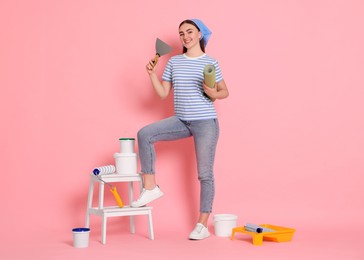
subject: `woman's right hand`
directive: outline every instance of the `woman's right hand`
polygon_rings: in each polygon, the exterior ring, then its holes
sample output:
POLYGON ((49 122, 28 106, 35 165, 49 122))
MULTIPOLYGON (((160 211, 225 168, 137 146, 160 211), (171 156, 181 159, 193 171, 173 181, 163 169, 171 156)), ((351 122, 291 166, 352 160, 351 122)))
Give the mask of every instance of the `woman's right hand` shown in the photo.
POLYGON ((154 59, 151 59, 147 65, 146 64, 146 69, 149 75, 150 75, 156 72, 156 67, 154 63, 154 59))

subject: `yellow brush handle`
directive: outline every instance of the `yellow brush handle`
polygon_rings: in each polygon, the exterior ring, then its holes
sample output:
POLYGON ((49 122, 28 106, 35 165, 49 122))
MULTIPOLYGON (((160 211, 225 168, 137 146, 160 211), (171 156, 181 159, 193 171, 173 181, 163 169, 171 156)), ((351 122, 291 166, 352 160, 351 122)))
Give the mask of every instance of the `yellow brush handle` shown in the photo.
POLYGON ((124 207, 124 205, 117 191, 116 187, 112 187, 110 190, 113 194, 116 201, 119 207, 124 207))

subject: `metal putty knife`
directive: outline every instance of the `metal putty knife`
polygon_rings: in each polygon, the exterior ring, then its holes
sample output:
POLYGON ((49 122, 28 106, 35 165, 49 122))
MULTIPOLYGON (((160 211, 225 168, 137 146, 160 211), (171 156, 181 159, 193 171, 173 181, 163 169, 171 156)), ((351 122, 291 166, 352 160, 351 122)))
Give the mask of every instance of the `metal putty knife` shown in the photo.
POLYGON ((156 65, 159 57, 168 53, 172 50, 172 47, 167 44, 158 38, 156 40, 156 53, 154 61, 154 65, 156 65))

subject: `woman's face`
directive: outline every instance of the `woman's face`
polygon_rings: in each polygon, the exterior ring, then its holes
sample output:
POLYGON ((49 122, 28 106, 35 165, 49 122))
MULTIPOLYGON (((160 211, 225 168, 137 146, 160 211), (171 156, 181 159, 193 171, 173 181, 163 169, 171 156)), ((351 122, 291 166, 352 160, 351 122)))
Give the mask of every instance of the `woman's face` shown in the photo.
POLYGON ((180 26, 179 31, 180 38, 182 45, 188 49, 190 49, 195 46, 199 46, 199 41, 201 36, 201 32, 193 25, 188 23, 185 23, 180 26))

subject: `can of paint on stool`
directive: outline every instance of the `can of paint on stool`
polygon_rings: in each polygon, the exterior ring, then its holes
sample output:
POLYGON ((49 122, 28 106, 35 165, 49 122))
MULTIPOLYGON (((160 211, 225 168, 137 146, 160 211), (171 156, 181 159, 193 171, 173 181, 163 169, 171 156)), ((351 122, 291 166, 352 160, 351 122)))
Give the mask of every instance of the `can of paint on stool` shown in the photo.
POLYGON ((116 173, 119 174, 137 174, 137 155, 134 153, 115 153, 114 156, 116 167, 116 173))

